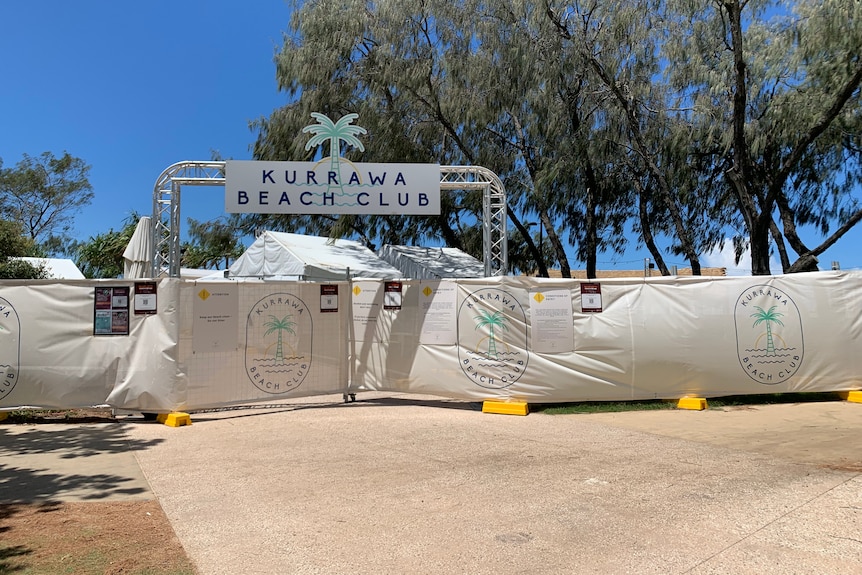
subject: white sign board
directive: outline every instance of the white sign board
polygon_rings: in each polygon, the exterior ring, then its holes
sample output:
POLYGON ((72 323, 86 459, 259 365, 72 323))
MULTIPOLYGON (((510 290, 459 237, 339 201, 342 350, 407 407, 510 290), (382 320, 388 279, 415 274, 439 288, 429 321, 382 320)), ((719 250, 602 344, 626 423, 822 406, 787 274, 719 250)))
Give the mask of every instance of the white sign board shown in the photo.
POLYGON ((251 161, 235 160, 226 161, 225 184, 225 210, 230 213, 337 214, 373 214, 440 215, 440 166, 436 164, 353 163, 342 158, 326 159, 316 162, 251 161))
POLYGON ((239 293, 236 285, 215 283, 208 286, 201 284, 196 287, 193 303, 193 334, 192 345, 194 353, 204 353, 230 351, 236 350, 238 343, 238 323, 239 293))
POLYGON ((383 286, 382 282, 364 281, 358 281, 352 283, 352 317, 355 341, 375 341, 379 316, 382 306, 383 286))
POLYGON ((573 310, 570 290, 565 289, 532 290, 530 299, 532 342, 532 348, 534 352, 543 353, 569 353, 573 348, 574 340, 573 310))
POLYGON ((419 299, 421 323, 420 344, 438 344, 453 345, 457 343, 457 283, 449 281, 432 281, 419 286, 419 299))

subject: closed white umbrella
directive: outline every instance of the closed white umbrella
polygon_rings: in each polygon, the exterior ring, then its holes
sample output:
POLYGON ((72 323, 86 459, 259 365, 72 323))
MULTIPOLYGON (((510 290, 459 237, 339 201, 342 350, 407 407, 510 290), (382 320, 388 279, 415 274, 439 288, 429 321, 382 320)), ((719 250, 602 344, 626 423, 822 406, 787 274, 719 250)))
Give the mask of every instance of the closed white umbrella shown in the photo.
POLYGON ((150 217, 142 216, 139 221, 128 245, 123 253, 124 263, 124 277, 128 279, 151 277, 152 226, 150 217))

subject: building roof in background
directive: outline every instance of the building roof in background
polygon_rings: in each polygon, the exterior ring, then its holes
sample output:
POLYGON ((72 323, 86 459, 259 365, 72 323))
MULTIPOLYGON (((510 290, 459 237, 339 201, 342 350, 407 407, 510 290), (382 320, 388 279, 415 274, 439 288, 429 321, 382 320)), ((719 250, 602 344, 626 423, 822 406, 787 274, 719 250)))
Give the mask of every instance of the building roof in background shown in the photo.
MULTIPOLYGON (((596 275, 597 279, 622 278, 645 277, 644 270, 597 270, 596 275)), ((703 267, 701 270, 701 276, 726 276, 726 268, 703 267)), ((588 279, 586 275, 586 270, 572 270, 571 275, 572 279, 588 279)), ((680 276, 692 276, 691 268, 680 268, 675 275, 680 276)), ((552 269, 548 271, 550 278, 562 278, 560 269, 552 269)), ((656 269, 652 269, 649 277, 661 277, 661 274, 656 269)), ((526 274, 534 277, 537 274, 526 274)))

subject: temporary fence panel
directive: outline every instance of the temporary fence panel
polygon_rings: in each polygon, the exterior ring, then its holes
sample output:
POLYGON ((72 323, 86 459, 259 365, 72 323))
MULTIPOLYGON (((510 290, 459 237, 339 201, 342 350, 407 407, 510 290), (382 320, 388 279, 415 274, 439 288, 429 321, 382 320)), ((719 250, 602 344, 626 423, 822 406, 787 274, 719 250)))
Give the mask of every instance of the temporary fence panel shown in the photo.
MULTIPOLYGON (((519 399, 535 402, 611 400, 846 390, 862 388, 862 273, 824 272, 786 276, 721 278, 675 277, 589 281, 504 278, 432 282, 408 281, 400 282, 400 305, 385 305, 386 281, 377 290, 378 306, 361 301, 354 309, 356 371, 353 382, 354 389, 428 393, 467 399, 519 399)), ((361 293, 376 291, 372 282, 365 282, 361 293)))
POLYGON ((182 325, 180 335, 180 367, 188 376, 186 399, 180 408, 188 410, 306 396, 348 392, 347 320, 349 313, 348 283, 344 282, 327 283, 248 281, 184 282, 181 292, 182 325))
POLYGON ((6 281, 0 283, 0 410, 28 407, 63 409, 99 405, 142 411, 191 410, 316 395, 374 390, 419 393, 474 400, 515 398, 533 402, 589 401, 862 389, 862 277, 861 273, 836 271, 786 276, 721 278, 675 277, 591 281, 496 278, 449 280, 362 280, 322 284, 309 282, 140 280, 6 281))
POLYGON ((119 280, 89 281, 16 280, 4 281, 0 286, 0 409, 7 410, 17 407, 70 408, 104 405, 156 411, 170 410, 184 393, 176 370, 178 321, 176 303, 179 281, 166 279, 159 282, 136 282, 119 280))

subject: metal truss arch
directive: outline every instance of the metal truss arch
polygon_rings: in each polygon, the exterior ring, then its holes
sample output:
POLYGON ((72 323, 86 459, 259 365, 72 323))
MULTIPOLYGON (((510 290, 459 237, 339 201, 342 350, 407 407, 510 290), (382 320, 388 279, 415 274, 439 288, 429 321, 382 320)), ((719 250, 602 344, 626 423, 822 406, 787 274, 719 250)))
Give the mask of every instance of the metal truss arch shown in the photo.
POLYGON ((440 189, 452 191, 478 189, 483 190, 483 258, 486 277, 506 275, 508 271, 507 238, 507 203, 505 189, 499 177, 492 171, 486 168, 477 166, 441 166, 441 176, 440 189))
MULTIPOLYGON (((154 187, 152 219, 152 277, 179 277, 181 260, 180 243, 180 209, 181 189, 183 185, 224 186, 226 161, 182 161, 169 166, 159 176, 154 187)), ((486 277, 505 275, 508 271, 506 226, 507 222, 507 209, 505 189, 498 176, 486 168, 474 166, 441 166, 440 191, 474 190, 483 189, 483 258, 486 277)))

